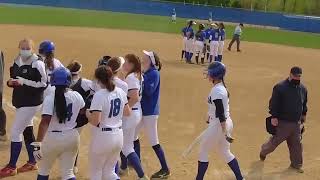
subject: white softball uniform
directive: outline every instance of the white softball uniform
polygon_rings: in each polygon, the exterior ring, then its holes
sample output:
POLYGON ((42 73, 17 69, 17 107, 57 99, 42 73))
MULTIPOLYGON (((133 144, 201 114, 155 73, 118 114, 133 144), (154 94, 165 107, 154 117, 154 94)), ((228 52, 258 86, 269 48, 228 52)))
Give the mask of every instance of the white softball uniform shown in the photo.
POLYGON ((223 55, 224 43, 224 41, 219 41, 218 48, 218 55, 223 55))
MULTIPOLYGON (((55 91, 55 87, 50 85, 49 83, 48 86, 45 90, 44 93, 44 97, 45 97, 54 92, 55 91)), ((54 69, 61 67, 65 67, 64 66, 58 59, 54 58, 53 61, 54 69)), ((48 69, 48 68, 46 68, 46 72, 48 77, 47 76, 48 82, 50 82, 52 72, 53 71, 48 69)))
POLYGON ((133 144, 137 126, 140 122, 142 117, 141 103, 140 105, 142 90, 142 84, 143 80, 139 80, 133 72, 126 77, 125 81, 127 82, 128 86, 128 91, 133 90, 138 90, 139 92, 139 100, 135 105, 131 107, 132 109, 131 115, 127 117, 124 117, 123 125, 124 145, 123 143, 122 153, 127 157, 130 153, 134 152, 134 144, 133 144))
POLYGON ((191 39, 187 39, 186 42, 186 52, 193 53, 194 53, 194 39, 190 38, 191 39))
POLYGON ((212 57, 218 56, 219 41, 213 41, 213 39, 210 43, 210 55, 214 56, 212 57))
POLYGON ((135 138, 136 141, 138 138, 139 132, 142 130, 147 136, 149 140, 149 142, 151 146, 155 146, 155 145, 159 144, 158 131, 158 127, 157 129, 158 124, 158 120, 159 116, 157 115, 152 115, 148 116, 143 116, 141 121, 138 125, 136 129, 135 138))
POLYGON ((187 49, 187 37, 183 37, 182 42, 182 50, 186 51, 187 49))
POLYGON ((128 84, 124 81, 118 78, 119 77, 114 77, 114 82, 116 86, 117 87, 121 89, 127 94, 128 92, 128 84))
POLYGON ((73 170, 74 164, 79 146, 80 141, 80 137, 78 132, 75 128, 77 123, 76 121, 79 111, 86 105, 82 97, 78 92, 74 91, 68 91, 64 94, 66 99, 67 109, 69 115, 67 118, 65 123, 60 123, 55 111, 54 104, 54 93, 47 96, 44 101, 43 106, 42 115, 48 115, 52 116, 46 135, 42 143, 41 149, 43 156, 42 160, 39 163, 39 174, 45 176, 49 175, 51 169, 56 159, 58 159, 60 164, 62 180, 66 180, 75 177, 73 170))
POLYGON ((204 57, 203 51, 204 53, 204 47, 205 43, 202 41, 195 41, 194 45, 195 51, 195 53, 197 53, 201 54, 201 57, 204 57))
POLYGON ((92 126, 91 131, 91 139, 89 151, 89 162, 90 180, 113 180, 120 179, 114 171, 114 167, 116 163, 123 145, 123 132, 121 128, 122 124, 122 119, 123 115, 124 107, 128 102, 126 93, 120 88, 116 87, 114 91, 110 92, 106 89, 101 89, 95 93, 91 104, 90 111, 101 111, 101 120, 98 127, 92 126))
POLYGON ((231 133, 233 128, 233 124, 230 118, 229 107, 229 102, 228 93, 226 89, 222 83, 219 83, 214 86, 211 91, 208 98, 209 112, 208 110, 209 121, 209 125, 205 132, 204 136, 201 140, 200 147, 199 161, 204 162, 208 162, 208 156, 210 151, 215 150, 218 154, 227 164, 236 157, 230 152, 230 143, 226 140, 225 135, 222 131, 221 122, 220 124, 219 118, 216 117, 216 109, 215 104, 212 102, 217 99, 221 99, 223 103, 225 116, 227 118, 226 122, 226 126, 227 132, 231 133))

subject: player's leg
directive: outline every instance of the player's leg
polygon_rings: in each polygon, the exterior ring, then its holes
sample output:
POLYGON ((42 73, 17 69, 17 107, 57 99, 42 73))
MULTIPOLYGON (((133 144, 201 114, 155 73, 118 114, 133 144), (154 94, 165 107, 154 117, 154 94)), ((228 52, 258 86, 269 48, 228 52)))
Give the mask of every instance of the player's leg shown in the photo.
POLYGON ((56 142, 57 136, 58 134, 51 132, 47 132, 47 133, 42 143, 41 149, 42 155, 43 156, 41 160, 42 161, 39 161, 38 180, 48 180, 49 178, 50 171, 56 159, 58 159, 59 153, 60 155, 61 149, 60 144, 57 144, 56 142))
MULTIPOLYGON (((291 165, 289 165, 293 168, 300 170, 303 164, 303 158, 302 154, 303 150, 301 140, 301 133, 300 124, 293 124, 295 123, 291 124, 293 133, 288 137, 287 141, 287 145, 289 149, 291 165)), ((302 172, 304 171, 299 171, 302 172)))
POLYGON ((210 49, 209 62, 210 64, 212 62, 214 54, 214 43, 212 40, 210 43, 210 49))
POLYGON ((221 62, 222 60, 223 51, 224 45, 224 41, 220 41, 219 43, 218 54, 218 61, 221 62))
POLYGON ((279 145, 288 138, 291 132, 292 131, 288 131, 288 126, 286 122, 283 122, 279 121, 277 128, 277 133, 270 138, 267 142, 262 145, 260 153, 260 158, 261 160, 265 160, 266 156, 274 151, 278 146, 279 145))
POLYGON ((219 42, 217 41, 215 41, 214 46, 214 61, 218 61, 218 54, 219 42))
MULTIPOLYGON (((74 169, 73 170, 76 175, 78 172, 78 166, 77 168, 78 163, 79 150, 80 150, 79 148, 78 150, 74 164, 74 169)), ((80 135, 82 131, 83 127, 84 126, 77 128, 76 128, 79 134, 80 135)))
POLYGON ((134 149, 137 154, 139 158, 140 160, 141 158, 141 154, 140 145, 139 134, 143 129, 144 131, 144 122, 143 117, 137 126, 135 132, 135 138, 134 145, 134 149))
POLYGON ((182 45, 183 43, 182 47, 181 60, 185 59, 186 45, 186 38, 184 37, 183 36, 182 45))
POLYGON ((235 34, 229 44, 228 49, 230 52, 231 50, 231 48, 233 44, 236 40, 236 37, 235 34))
POLYGON ((103 171, 103 175, 102 180, 116 180, 120 179, 116 173, 114 171, 114 164, 117 162, 118 156, 120 152, 123 145, 123 138, 122 131, 120 130, 116 132, 112 132, 112 134, 108 134, 109 136, 108 141, 109 139, 108 144, 112 147, 108 153, 108 157, 104 164, 103 171))
POLYGON ((197 41, 195 43, 195 59, 197 64, 199 64, 200 49, 200 43, 201 42, 197 41))
MULTIPOLYGON (((6 124, 6 114, 3 108, 2 109, 2 105, 1 104, 0 111, 0 141, 7 141, 6 124)), ((0 97, 2 100, 2 96, 0 93, 0 97)))
POLYGON ((240 52, 241 51, 240 48, 240 36, 237 36, 236 40, 237 46, 237 51, 240 52))
POLYGON ((162 147, 159 142, 158 133, 158 127, 157 129, 158 121, 158 117, 160 116, 154 115, 150 116, 143 116, 143 119, 145 131, 151 145, 160 163, 161 167, 160 171, 157 172, 153 174, 151 178, 166 178, 170 176, 170 172, 166 159, 164 151, 162 147))
POLYGON ((206 46, 207 50, 206 48, 206 56, 207 54, 206 58, 208 62, 209 61, 210 53, 210 45, 209 41, 207 41, 206 46))
POLYGON ((33 107, 26 107, 26 115, 25 113, 26 118, 30 119, 29 122, 30 122, 26 128, 25 129, 23 133, 26 149, 28 153, 28 157, 29 159, 27 163, 20 168, 18 169, 18 173, 21 173, 30 171, 37 170, 36 162, 34 157, 33 154, 33 148, 31 145, 31 143, 35 141, 35 138, 33 128, 33 120, 32 120, 36 113, 40 110, 40 106, 37 106, 33 107))
POLYGON ((61 149, 62 151, 59 160, 60 158, 60 168, 62 179, 71 179, 75 178, 74 171, 73 172, 74 164, 76 158, 80 143, 80 137, 78 131, 74 129, 67 132, 65 132, 64 136, 63 134, 65 141, 62 142, 63 148, 61 149))
POLYGON ((198 163, 198 169, 197 173, 196 180, 203 180, 208 167, 209 161, 209 152, 215 147, 217 143, 216 130, 217 128, 213 126, 209 126, 205 131, 205 133, 200 143, 200 149, 198 163))

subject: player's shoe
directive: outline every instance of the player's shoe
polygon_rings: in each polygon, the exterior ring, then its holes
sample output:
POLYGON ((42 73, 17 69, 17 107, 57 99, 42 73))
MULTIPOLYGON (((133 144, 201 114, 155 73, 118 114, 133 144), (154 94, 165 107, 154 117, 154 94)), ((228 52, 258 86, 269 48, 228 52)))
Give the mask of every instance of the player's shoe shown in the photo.
POLYGON ((171 172, 170 174, 170 170, 165 170, 161 169, 161 170, 157 172, 151 176, 151 179, 168 179, 169 176, 170 178, 171 172))
POLYGON ((129 174, 129 168, 124 169, 120 168, 119 171, 119 176, 121 177, 130 175, 129 174))
POLYGON ((17 168, 13 168, 8 165, 7 166, 0 170, 0 179, 3 178, 7 177, 14 176, 17 174, 17 168))
POLYGON ((141 178, 138 178, 138 180, 149 180, 149 179, 146 175, 141 178))
POLYGON ((78 166, 74 166, 73 170, 74 174, 77 174, 79 171, 80 170, 76 167, 78 166))
POLYGON ((264 154, 263 156, 260 152, 259 158, 260 156, 260 161, 265 161, 266 157, 264 154))
POLYGON ((290 165, 289 169, 295 170, 296 172, 300 173, 304 173, 304 170, 300 167, 295 167, 291 165, 290 165))
POLYGON ((34 163, 35 164, 27 162, 26 164, 19 168, 18 167, 18 171, 17 169, 18 173, 24 173, 25 172, 34 171, 38 170, 38 168, 36 164, 34 163))
POLYGON ((0 141, 7 141, 8 139, 7 135, 0 135, 0 141))

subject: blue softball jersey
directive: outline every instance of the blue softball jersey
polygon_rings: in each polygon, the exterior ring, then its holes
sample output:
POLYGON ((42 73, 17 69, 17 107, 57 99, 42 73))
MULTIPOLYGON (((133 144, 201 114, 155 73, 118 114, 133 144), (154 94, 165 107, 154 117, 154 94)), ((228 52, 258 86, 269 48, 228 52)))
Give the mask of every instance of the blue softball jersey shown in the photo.
POLYGON ((220 41, 224 41, 226 37, 225 30, 224 29, 220 29, 219 32, 219 39, 220 41))
POLYGON ((205 30, 206 35, 206 39, 209 39, 210 37, 210 33, 212 29, 213 28, 209 28, 205 30))
POLYGON ((143 87, 141 103, 142 111, 143 116, 158 115, 159 115, 160 86, 160 73, 155 67, 151 67, 148 71, 144 73, 143 78, 144 76, 143 87))
POLYGON ((210 32, 210 37, 211 39, 209 40, 214 41, 219 41, 219 29, 212 29, 210 32))
POLYGON ((197 32, 195 36, 197 41, 205 41, 206 37, 206 35, 205 31, 201 30, 203 31, 197 32))

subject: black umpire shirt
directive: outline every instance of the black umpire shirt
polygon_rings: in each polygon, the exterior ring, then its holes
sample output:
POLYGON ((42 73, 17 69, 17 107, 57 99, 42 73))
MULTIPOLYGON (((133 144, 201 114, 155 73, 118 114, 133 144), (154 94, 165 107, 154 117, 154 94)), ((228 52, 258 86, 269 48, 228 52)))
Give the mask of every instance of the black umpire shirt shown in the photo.
POLYGON ((307 90, 305 86, 301 84, 299 85, 295 85, 288 80, 290 79, 288 79, 281 82, 274 86, 272 96, 270 100, 269 105, 270 114, 271 114, 273 118, 277 118, 280 121, 296 122, 300 121, 302 116, 306 115, 308 109, 307 108, 307 90))

